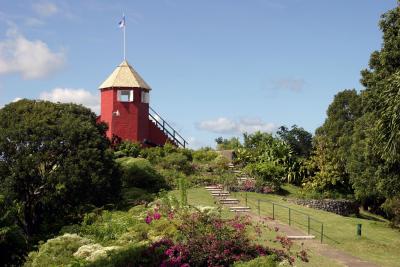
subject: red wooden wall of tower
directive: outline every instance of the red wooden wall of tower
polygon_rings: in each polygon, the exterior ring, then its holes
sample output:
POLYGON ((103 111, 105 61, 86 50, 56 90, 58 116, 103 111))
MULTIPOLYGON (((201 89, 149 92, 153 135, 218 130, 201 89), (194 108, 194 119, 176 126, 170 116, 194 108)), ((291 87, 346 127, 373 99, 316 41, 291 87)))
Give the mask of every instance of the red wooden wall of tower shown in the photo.
POLYGON ((144 139, 148 138, 149 134, 148 118, 149 116, 149 103, 142 103, 141 98, 141 94, 144 90, 140 88, 106 88, 101 90, 101 120, 107 123, 109 127, 107 135, 110 139, 113 134, 125 140, 129 140, 139 142, 143 142, 144 139), (134 96, 133 102, 122 102, 118 101, 118 90, 133 90, 134 96))

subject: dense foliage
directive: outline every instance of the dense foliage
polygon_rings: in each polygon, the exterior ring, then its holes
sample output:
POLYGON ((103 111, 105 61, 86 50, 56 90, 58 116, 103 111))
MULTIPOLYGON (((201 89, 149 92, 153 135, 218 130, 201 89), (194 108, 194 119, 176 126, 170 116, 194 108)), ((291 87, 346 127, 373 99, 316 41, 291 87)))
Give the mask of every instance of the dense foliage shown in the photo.
POLYGON ((120 165, 122 173, 122 185, 125 187, 135 187, 144 189, 150 192, 157 192, 163 189, 168 189, 168 186, 166 182, 164 177, 158 173, 148 160, 141 158, 124 157, 116 160, 120 165))
POLYGON ((285 126, 281 126, 277 132, 277 136, 282 140, 288 144, 292 149, 294 154, 299 157, 308 158, 312 150, 312 134, 308 132, 303 128, 296 125, 292 125, 291 129, 285 126))
POLYGON ((299 184, 307 174, 307 170, 304 163, 306 158, 299 149, 298 154, 293 152, 296 146, 305 148, 308 141, 303 141, 309 138, 310 134, 303 129, 293 125, 292 130, 288 131, 286 127, 282 126, 280 136, 273 136, 273 134, 257 132, 250 134, 245 133, 243 136, 243 145, 235 151, 236 157, 236 162, 244 167, 248 174, 257 178, 257 191, 262 192, 266 191, 271 192, 278 190, 283 182, 299 184), (285 139, 290 139, 292 143, 285 141, 285 139), (307 138, 299 137, 301 136, 308 136, 307 138), (304 142, 304 144, 299 144, 304 142), (268 190, 263 190, 268 188, 268 190))
POLYGON ((18 225, 32 243, 38 238, 50 235, 56 231, 67 222, 76 220, 86 208, 94 205, 99 206, 113 202, 119 197, 120 187, 120 182, 111 152, 108 150, 109 142, 105 136, 106 125, 96 123, 96 115, 88 109, 74 104, 56 104, 44 101, 21 100, 4 106, 0 111, 0 194, 4 195, 6 201, 14 204, 17 210, 18 225))

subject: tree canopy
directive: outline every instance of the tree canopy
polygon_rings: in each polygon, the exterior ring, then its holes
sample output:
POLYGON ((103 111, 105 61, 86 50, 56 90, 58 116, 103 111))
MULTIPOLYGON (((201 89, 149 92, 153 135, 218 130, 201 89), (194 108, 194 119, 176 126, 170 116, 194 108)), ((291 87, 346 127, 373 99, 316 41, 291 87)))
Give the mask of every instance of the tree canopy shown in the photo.
POLYGON ((59 227, 75 217, 88 205, 101 205, 112 202, 119 195, 120 181, 111 154, 108 150, 109 142, 105 136, 106 125, 96 123, 96 115, 88 109, 82 106, 73 104, 57 104, 45 101, 24 100, 8 104, 0 110, 0 192, 8 199, 15 203, 20 211, 20 225, 28 237, 53 232, 59 227))

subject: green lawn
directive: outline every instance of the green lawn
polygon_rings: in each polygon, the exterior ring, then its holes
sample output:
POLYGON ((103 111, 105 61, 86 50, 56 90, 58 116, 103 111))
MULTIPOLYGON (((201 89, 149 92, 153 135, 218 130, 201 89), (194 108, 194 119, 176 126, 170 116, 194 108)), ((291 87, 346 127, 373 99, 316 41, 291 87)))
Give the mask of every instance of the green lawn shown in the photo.
MULTIPOLYGON (((287 197, 277 195, 267 194, 247 193, 248 205, 252 208, 254 212, 258 212, 257 209, 258 203, 257 199, 274 202, 291 208, 291 219, 300 223, 294 223, 294 226, 303 229, 307 232, 307 216, 301 213, 295 212, 294 210, 303 212, 310 215, 317 220, 323 222, 324 226, 324 234, 328 236, 324 238, 324 242, 363 259, 376 263, 382 266, 400 266, 400 231, 390 228, 387 222, 382 221, 340 216, 335 214, 309 208, 291 203, 287 201, 287 197), (357 224, 362 224, 362 238, 356 236, 356 228, 357 224)), ((275 205, 275 218, 285 223, 288 223, 288 209, 280 206, 275 205)), ((260 202, 260 209, 261 215, 272 217, 272 203, 260 202)), ((311 230, 311 234, 317 235, 318 239, 321 225, 318 222, 311 220, 311 227, 316 230, 311 230)), ((240 198, 242 203, 245 203, 245 193, 237 193, 236 197, 240 198)))

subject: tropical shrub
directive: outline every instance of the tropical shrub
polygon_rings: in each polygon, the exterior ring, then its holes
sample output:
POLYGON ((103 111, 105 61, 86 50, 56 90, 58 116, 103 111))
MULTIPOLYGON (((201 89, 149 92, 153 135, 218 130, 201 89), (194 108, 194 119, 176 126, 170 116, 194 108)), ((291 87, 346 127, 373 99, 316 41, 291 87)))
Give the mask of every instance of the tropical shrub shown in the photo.
POLYGON ((47 242, 39 246, 39 250, 29 253, 25 266, 33 267, 52 266, 60 266, 67 262, 74 260, 72 254, 76 252, 81 246, 85 245, 90 244, 91 241, 76 234, 65 234, 55 238, 47 240, 47 242))
POLYGON ((284 168, 272 162, 261 162, 259 163, 253 163, 249 164, 245 167, 245 171, 252 176, 256 178, 256 191, 260 192, 265 193, 273 192, 279 190, 281 185, 283 182, 284 168))
POLYGON ((195 150, 193 153, 193 159, 195 162, 206 163, 212 162, 218 155, 218 153, 210 148, 200 148, 202 149, 195 150))
POLYGON ((122 182, 124 187, 136 187, 140 188, 145 189, 150 192, 157 192, 161 189, 168 188, 167 184, 163 176, 158 173, 152 166, 148 160, 141 158, 135 158, 125 157, 125 158, 116 159, 121 168, 122 174, 122 182))
POLYGON ((189 160, 188 156, 182 153, 176 152, 172 152, 174 153, 167 154, 160 163, 160 166, 166 169, 172 169, 183 172, 187 174, 191 173, 193 170, 190 159, 189 160))
POLYGON ((138 143, 128 141, 124 141, 118 145, 114 150, 114 155, 116 158, 127 157, 137 157, 140 155, 141 149, 141 145, 138 143))
POLYGON ((229 169, 228 165, 230 161, 224 156, 222 155, 218 155, 213 161, 211 165, 211 166, 215 172, 221 173, 229 169))
POLYGON ((157 164, 160 160, 162 158, 165 156, 165 152, 163 148, 164 147, 149 147, 151 148, 146 148, 141 150, 140 153, 140 157, 144 158, 148 160, 153 164, 157 164))

